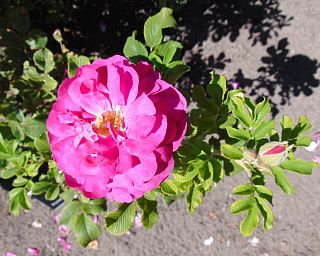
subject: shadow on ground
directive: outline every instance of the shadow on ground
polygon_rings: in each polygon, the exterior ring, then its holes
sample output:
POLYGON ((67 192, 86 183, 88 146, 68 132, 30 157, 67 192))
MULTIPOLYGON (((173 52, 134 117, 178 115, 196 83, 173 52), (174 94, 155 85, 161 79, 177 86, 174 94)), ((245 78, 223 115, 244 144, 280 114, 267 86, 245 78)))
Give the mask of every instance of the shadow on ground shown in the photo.
MULTIPOLYGON (((296 97, 302 94, 309 97, 319 85, 319 81, 315 76, 320 65, 320 64, 316 59, 312 59, 302 54, 289 55, 289 43, 287 38, 282 38, 277 45, 268 47, 266 51, 266 56, 261 57, 261 66, 257 69, 259 76, 253 79, 245 78, 241 69, 234 75, 235 80, 244 85, 247 92, 252 96, 275 96, 276 94, 280 96, 280 105, 290 104, 291 97, 296 97)), ((275 116, 278 112, 278 109, 275 103, 273 103, 273 113, 275 116)))
MULTIPOLYGON (((193 71, 188 73, 185 77, 183 83, 193 83, 205 85, 210 81, 209 72, 213 68, 221 72, 231 60, 226 52, 217 52, 204 59, 203 54, 203 42, 209 39, 215 43, 227 37, 233 43, 245 29, 248 33, 248 39, 253 47, 257 44, 268 45, 269 39, 277 37, 283 28, 289 26, 294 17, 288 16, 280 9, 280 0, 214 0, 190 1, 175 10, 175 16, 179 25, 178 30, 167 30, 169 35, 183 42, 185 59, 193 71), (192 54, 190 50, 197 46, 197 52, 192 54)), ((159 10, 158 1, 138 0, 117 0, 101 1, 97 0, 51 1, 45 1, 35 0, 28 5, 32 22, 32 26, 40 28, 51 34, 58 28, 62 31, 67 47, 76 52, 84 54, 98 53, 103 56, 109 56, 121 52, 126 39, 134 30, 138 30, 138 38, 142 37, 143 24, 148 16, 154 14, 159 10)), ((252 78, 246 78, 241 69, 234 75, 234 79, 244 85, 251 96, 273 96, 277 94, 281 97, 281 102, 277 104, 290 104, 290 99, 302 94, 309 96, 319 84, 319 80, 314 77, 319 67, 319 63, 302 54, 289 55, 288 47, 289 43, 287 38, 282 38, 277 45, 269 46, 266 50, 266 56, 261 58, 261 65, 257 66, 258 77, 252 78), (260 88, 264 91, 261 95, 260 88)), ((58 51, 58 44, 51 39, 48 44, 51 49, 58 51)), ((277 111, 276 104, 274 104, 274 115, 277 111)))

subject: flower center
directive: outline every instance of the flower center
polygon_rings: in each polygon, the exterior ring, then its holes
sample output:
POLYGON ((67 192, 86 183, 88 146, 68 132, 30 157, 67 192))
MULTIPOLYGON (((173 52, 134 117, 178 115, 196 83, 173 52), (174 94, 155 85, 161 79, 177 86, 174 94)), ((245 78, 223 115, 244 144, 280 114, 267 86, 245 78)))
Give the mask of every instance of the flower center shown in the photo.
POLYGON ((109 111, 105 112, 102 114, 97 115, 95 123, 92 124, 92 128, 94 132, 100 136, 102 136, 106 137, 110 135, 110 132, 109 127, 111 126, 117 132, 121 129, 123 121, 123 115, 120 109, 116 109, 116 111, 109 111))

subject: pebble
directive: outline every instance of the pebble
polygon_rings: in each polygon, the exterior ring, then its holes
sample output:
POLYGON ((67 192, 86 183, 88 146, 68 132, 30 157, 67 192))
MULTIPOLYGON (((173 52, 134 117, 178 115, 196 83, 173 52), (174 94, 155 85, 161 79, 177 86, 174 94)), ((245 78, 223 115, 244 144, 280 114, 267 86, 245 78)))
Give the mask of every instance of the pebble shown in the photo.
POLYGON ((249 239, 249 243, 253 246, 256 247, 257 246, 259 242, 259 238, 255 237, 251 238, 253 239, 249 239))
POLYGON ((216 219, 217 218, 217 214, 214 210, 210 212, 209 211, 208 216, 212 219, 216 219))
POLYGON ((203 241, 205 242, 203 242, 205 246, 209 246, 214 242, 214 238, 212 236, 207 239, 203 241))
POLYGON ((91 241, 88 245, 88 248, 92 250, 97 250, 99 246, 99 242, 96 240, 91 241))
POLYGON ((43 225, 41 225, 43 224, 38 221, 36 219, 34 222, 33 220, 32 227, 35 228, 42 228, 43 225))

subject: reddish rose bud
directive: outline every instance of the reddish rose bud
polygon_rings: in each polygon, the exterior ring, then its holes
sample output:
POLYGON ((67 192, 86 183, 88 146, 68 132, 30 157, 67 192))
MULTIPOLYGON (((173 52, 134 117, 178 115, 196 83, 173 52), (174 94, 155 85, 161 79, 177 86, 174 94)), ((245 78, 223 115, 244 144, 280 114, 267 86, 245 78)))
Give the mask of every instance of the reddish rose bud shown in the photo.
POLYGON ((260 147, 258 155, 259 161, 259 162, 264 165, 273 166, 277 166, 281 163, 287 158, 287 155, 288 151, 293 147, 291 146, 288 147, 288 142, 270 142, 260 147))

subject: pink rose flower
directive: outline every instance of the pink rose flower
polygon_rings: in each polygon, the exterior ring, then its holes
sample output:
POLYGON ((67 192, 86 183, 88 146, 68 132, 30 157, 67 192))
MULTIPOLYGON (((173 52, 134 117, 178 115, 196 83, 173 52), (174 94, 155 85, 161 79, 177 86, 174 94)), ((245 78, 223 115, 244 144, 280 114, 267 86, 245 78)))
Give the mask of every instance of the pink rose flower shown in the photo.
POLYGON ((64 172, 67 185, 77 189, 86 196, 93 199, 105 197, 115 201, 128 203, 142 196, 146 192, 158 187, 169 175, 174 167, 173 152, 177 150, 186 132, 186 101, 180 92, 171 85, 161 79, 159 72, 155 71, 148 62, 141 62, 135 65, 123 57, 117 55, 107 59, 97 59, 92 64, 83 66, 78 69, 74 78, 66 78, 58 89, 58 97, 49 114, 47 125, 52 154, 60 169, 64 172))

